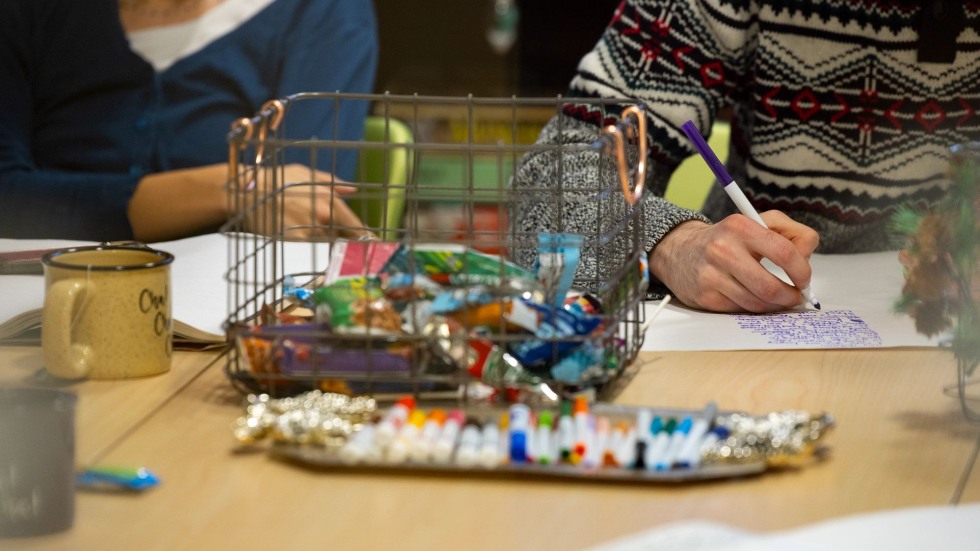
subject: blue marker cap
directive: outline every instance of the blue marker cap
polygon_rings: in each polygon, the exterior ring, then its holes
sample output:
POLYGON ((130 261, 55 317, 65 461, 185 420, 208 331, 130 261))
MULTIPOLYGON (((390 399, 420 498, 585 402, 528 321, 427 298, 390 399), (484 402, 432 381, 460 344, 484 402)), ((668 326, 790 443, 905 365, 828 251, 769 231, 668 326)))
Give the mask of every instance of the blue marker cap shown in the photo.
POLYGON ((724 186, 731 184, 733 180, 727 172, 726 168, 703 138, 693 122, 689 120, 681 126, 681 128, 695 147, 720 183, 724 186))
POLYGON ((650 430, 651 434, 656 435, 662 430, 663 426, 663 421, 661 417, 658 416, 653 419, 650 426, 650 430))
POLYGON ((688 434, 691 428, 694 420, 690 416, 683 419, 681 423, 678 426, 676 430, 683 434, 688 434))
POLYGON ((515 432, 510 435, 510 458, 513 463, 522 463, 527 462, 527 434, 520 432, 515 432))

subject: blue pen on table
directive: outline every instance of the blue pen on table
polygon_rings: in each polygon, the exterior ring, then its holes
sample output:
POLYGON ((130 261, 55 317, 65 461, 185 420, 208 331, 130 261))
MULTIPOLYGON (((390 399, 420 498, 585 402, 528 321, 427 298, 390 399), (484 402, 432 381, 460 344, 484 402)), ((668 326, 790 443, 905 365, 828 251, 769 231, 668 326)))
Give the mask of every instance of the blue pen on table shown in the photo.
MULTIPOLYGON (((728 173, 723 164, 703 138, 693 121, 686 121, 681 128, 698 151, 717 179, 742 214, 768 229, 767 225, 756 210, 748 200, 742 191, 728 173)), ((806 300, 817 309, 821 309, 820 303, 809 286, 801 291, 806 300)))
POLYGON ((141 492, 158 486, 160 482, 156 475, 145 468, 114 467, 108 466, 94 466, 81 470, 76 473, 75 483, 78 488, 89 490, 108 491, 124 491, 141 492))

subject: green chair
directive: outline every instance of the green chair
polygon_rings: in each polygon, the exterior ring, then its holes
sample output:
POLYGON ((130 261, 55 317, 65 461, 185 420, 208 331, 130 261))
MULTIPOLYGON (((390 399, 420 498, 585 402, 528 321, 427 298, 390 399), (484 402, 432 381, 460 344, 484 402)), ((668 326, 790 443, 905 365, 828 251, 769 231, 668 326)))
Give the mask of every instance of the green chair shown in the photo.
MULTIPOLYGON (((698 211, 702 208, 711 189, 715 182, 715 178, 708 166, 700 156, 695 154, 683 161, 672 175, 665 192, 665 198, 678 206, 698 211)), ((708 140, 709 145, 723 163, 726 161, 729 147, 730 133, 730 124, 723 121, 716 121, 712 127, 711 135, 708 140)))
MULTIPOLYGON (((381 186, 367 188, 349 201, 351 208, 360 216, 367 226, 378 230, 379 237, 386 240, 397 240, 406 204, 406 189, 413 170, 413 148, 396 146, 385 149, 364 147, 360 151, 358 160, 357 183, 381 184, 381 186)), ((411 129, 402 121, 389 117, 371 116, 366 119, 364 141, 382 144, 412 144, 414 139, 411 129)))

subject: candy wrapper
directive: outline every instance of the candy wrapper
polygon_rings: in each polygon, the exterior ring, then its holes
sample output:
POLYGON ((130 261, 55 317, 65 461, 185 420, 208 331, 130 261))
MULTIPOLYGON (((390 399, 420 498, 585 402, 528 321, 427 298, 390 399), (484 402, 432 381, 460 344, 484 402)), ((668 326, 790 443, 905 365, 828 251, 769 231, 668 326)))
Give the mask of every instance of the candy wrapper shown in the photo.
POLYGON ((557 233, 540 233, 539 238, 538 254, 534 270, 547 292, 547 302, 556 307, 562 306, 567 294, 571 287, 575 272, 578 265, 583 239, 581 235, 557 233))
POLYGON ((542 234, 538 262, 534 273, 496 256, 455 245, 419 246, 412 248, 401 245, 364 242, 336 243, 323 286, 313 289, 297 285, 289 275, 282 282, 283 302, 291 312, 305 312, 307 317, 262 315, 263 325, 237 340, 251 374, 261 375, 279 390, 306 379, 317 381, 317 387, 352 392, 370 382, 406 384, 433 374, 442 382, 469 378, 497 388, 534 394, 548 380, 577 385, 606 378, 609 362, 619 357, 604 350, 609 338, 598 334, 603 326, 603 305, 597 296, 570 290, 582 237, 563 234, 542 234))
POLYGON ((531 368, 546 366, 565 356, 584 342, 586 337, 599 327, 602 321, 600 317, 591 315, 578 315, 564 308, 552 308, 524 301, 524 305, 537 315, 537 324, 533 329, 535 338, 509 345, 509 351, 525 366, 531 368))
POLYGON ((353 276, 339 279, 331 284, 317 289, 314 294, 318 320, 330 322, 337 333, 351 333, 385 335, 396 335, 402 332, 402 320, 400 315, 385 297, 382 289, 380 277, 372 276, 353 276))
POLYGON ((398 243, 369 240, 362 241, 338 241, 333 244, 331 250, 331 259, 325 274, 326 283, 329 284, 343 277, 360 276, 377 276, 383 267, 398 249, 398 243))
POLYGON ((402 246, 390 258, 380 272, 387 274, 423 274, 440 284, 457 286, 472 285, 499 285, 503 279, 534 279, 533 274, 524 268, 495 256, 479 252, 462 246, 444 245, 418 245, 412 248, 402 246))

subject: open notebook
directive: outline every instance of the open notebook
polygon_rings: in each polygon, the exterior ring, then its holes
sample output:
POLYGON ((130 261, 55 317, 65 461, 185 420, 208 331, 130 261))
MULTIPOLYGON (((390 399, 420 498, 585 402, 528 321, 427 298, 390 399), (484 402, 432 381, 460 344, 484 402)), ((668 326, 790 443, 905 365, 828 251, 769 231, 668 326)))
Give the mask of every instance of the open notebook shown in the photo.
MULTIPOLYGON (((155 244, 154 248, 169 252, 175 256, 171 271, 175 344, 179 346, 196 346, 223 343, 226 339, 222 325, 228 310, 226 284, 224 280, 227 258, 226 239, 220 235, 207 235, 177 241, 155 244)), ((0 344, 35 344, 39 342, 44 294, 44 277, 39 275, 1 275, 0 280, 0 344)), ((0 251, 30 250, 92 245, 87 242, 48 240, 24 240, 0 239, 0 251)))

